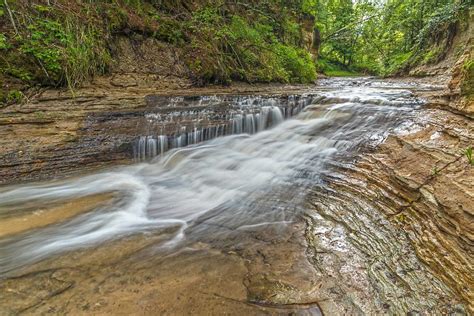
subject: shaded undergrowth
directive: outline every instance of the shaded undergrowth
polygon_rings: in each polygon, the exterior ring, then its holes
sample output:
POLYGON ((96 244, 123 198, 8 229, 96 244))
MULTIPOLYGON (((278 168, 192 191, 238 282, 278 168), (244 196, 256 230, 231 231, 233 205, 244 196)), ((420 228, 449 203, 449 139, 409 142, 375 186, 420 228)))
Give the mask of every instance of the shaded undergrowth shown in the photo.
POLYGON ((72 89, 96 75, 107 73, 112 60, 110 46, 114 36, 136 33, 159 40, 182 50, 191 77, 197 84, 216 83, 228 83, 234 80, 253 82, 312 82, 316 76, 315 67, 308 52, 302 48, 303 44, 301 23, 302 13, 299 6, 291 1, 234 1, 214 0, 210 1, 100 0, 61 0, 51 1, 5 0, 0 5, 0 75, 3 82, 0 94, 0 101, 7 102, 18 101, 22 94, 20 90, 32 86, 67 86, 72 89))

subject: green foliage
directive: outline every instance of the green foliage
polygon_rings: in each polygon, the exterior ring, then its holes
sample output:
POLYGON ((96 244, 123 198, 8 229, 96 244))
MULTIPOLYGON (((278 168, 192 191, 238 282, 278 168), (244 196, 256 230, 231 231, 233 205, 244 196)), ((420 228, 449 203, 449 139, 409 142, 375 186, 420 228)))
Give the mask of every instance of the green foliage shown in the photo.
POLYGON ((407 65, 407 63, 411 58, 413 54, 412 50, 407 52, 403 52, 395 53, 385 60, 385 65, 383 73, 386 74, 390 74, 394 73, 398 71, 407 65))
POLYGON ((173 44, 177 45, 181 45, 185 42, 186 38, 184 33, 181 27, 181 23, 175 20, 167 18, 161 18, 158 16, 154 17, 158 22, 158 27, 153 36, 160 40, 173 44))
POLYGON ((350 69, 354 69, 364 72, 383 74, 394 74, 408 69, 413 65, 433 63, 438 61, 449 47, 450 41, 455 33, 458 22, 463 19, 468 8, 468 0, 453 1, 449 0, 395 0, 379 2, 370 0, 315 0, 305 2, 311 7, 305 9, 315 13, 317 18, 316 25, 321 34, 322 42, 320 53, 320 57, 350 69))
POLYGON ((309 53, 301 49, 279 43, 272 46, 273 47, 273 51, 276 55, 277 59, 281 66, 287 75, 285 79, 290 82, 297 82, 308 83, 314 81, 316 78, 316 69, 314 64, 309 53))
POLYGON ((321 58, 319 60, 318 58, 316 65, 317 71, 331 77, 346 77, 359 76, 362 74, 361 73, 354 70, 349 69, 345 66, 336 62, 327 60, 328 59, 321 58))
POLYGON ((32 81, 33 77, 33 75, 26 69, 20 66, 16 66, 18 67, 9 67, 4 70, 5 73, 13 77, 21 80, 26 83, 32 81))
POLYGON ((0 50, 5 50, 11 47, 10 46, 9 44, 8 44, 6 36, 4 34, 0 33, 0 50))
POLYGON ((33 5, 36 11, 37 10, 39 12, 48 12, 52 9, 50 7, 38 4, 35 4, 33 5))
POLYGON ((325 72, 324 74, 331 77, 354 77, 362 75, 360 73, 344 70, 340 69, 338 70, 330 70, 325 72))
POLYGON ((17 90, 4 91, 0 90, 0 106, 5 105, 19 103, 23 100, 23 94, 21 91, 17 90))
POLYGON ((112 32, 117 32, 126 27, 128 18, 127 10, 121 7, 117 6, 110 7, 98 7, 99 13, 107 18, 106 22, 107 22, 108 29, 112 32))
POLYGON ((19 80, 26 84, 34 84, 76 87, 92 76, 106 72, 111 60, 109 50, 110 40, 117 34, 129 35, 136 34, 145 37, 152 37, 180 48, 191 71, 191 76, 199 83, 216 82, 227 83, 233 80, 259 81, 310 82, 315 79, 315 67, 310 55, 301 48, 302 34, 300 19, 303 12, 309 13, 313 0, 294 1, 278 0, 256 2, 248 0, 228 4, 222 0, 196 1, 190 5, 184 1, 130 0, 97 0, 79 1, 61 0, 31 4, 21 0, 9 3, 13 10, 19 34, 13 28, 12 24, 8 23, 9 30, 0 36, 0 50, 7 52, 0 59, 0 73, 19 80))
POLYGON ((469 164, 472 165, 474 165, 474 164, 473 148, 469 147, 464 150, 464 153, 467 159, 469 164))
POLYGON ((108 50, 104 46, 100 31, 93 26, 87 25, 78 26, 74 20, 66 20, 64 25, 67 36, 64 45, 63 52, 62 67, 67 83, 70 87, 74 87, 89 78, 97 74, 105 73, 110 62, 110 56, 108 50))
POLYGON ((276 24, 266 16, 250 21, 239 15, 233 15, 229 17, 222 16, 215 7, 206 7, 195 12, 189 26, 191 30, 192 44, 196 52, 189 62, 190 67, 198 78, 203 78, 210 81, 227 82, 234 80, 243 80, 251 82, 268 82, 272 81, 291 82, 309 82, 314 81, 316 74, 314 65, 308 52, 297 47, 284 39, 287 38, 296 39, 290 35, 297 32, 297 24, 286 19, 280 24, 276 24), (275 32, 277 28, 282 32, 275 32))
POLYGON ((461 94, 468 97, 473 97, 474 95, 474 59, 470 59, 465 62, 462 69, 462 73, 461 94))
POLYGON ((20 43, 20 52, 35 58, 44 71, 46 75, 50 80, 51 84, 60 80, 61 74, 61 65, 60 61, 61 57, 61 52, 60 48, 66 41, 66 35, 63 30, 61 24, 55 21, 45 20, 39 20, 32 24, 28 25, 29 36, 22 39, 20 43))
MULTIPOLYGON (((106 68, 110 58, 107 50, 103 45, 100 31, 89 25, 80 24, 75 18, 68 17, 60 22, 55 20, 45 19, 38 19, 27 26, 28 36, 22 37, 19 41, 19 51, 24 54, 33 58, 43 71, 46 78, 41 79, 43 84, 59 85, 65 83, 70 87, 74 87, 95 74, 104 72, 106 68)), ((26 77, 20 76, 19 78, 24 80, 26 77)))
POLYGON ((8 93, 6 100, 7 103, 19 103, 21 102, 23 98, 23 94, 19 91, 17 90, 13 90, 8 93))
POLYGON ((424 64, 428 64, 437 62, 439 57, 442 53, 443 49, 442 47, 432 47, 434 48, 427 49, 425 53, 423 54, 422 55, 422 63, 424 64))
POLYGON ((447 3, 446 5, 436 8, 434 12, 432 12, 422 28, 416 38, 417 45, 418 45, 422 48, 426 47, 429 44, 440 39, 440 31, 445 30, 456 23, 462 14, 466 9, 466 5, 462 3, 447 3))

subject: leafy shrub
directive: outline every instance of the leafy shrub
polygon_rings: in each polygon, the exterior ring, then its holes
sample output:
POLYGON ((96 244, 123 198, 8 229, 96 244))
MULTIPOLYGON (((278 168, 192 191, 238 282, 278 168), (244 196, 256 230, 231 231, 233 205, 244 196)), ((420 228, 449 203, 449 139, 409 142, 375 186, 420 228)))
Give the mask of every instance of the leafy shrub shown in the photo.
POLYGON ((158 27, 153 36, 162 41, 177 45, 180 45, 184 43, 186 39, 185 35, 181 27, 181 22, 168 18, 162 18, 158 16, 155 16, 155 19, 158 23, 158 27))
POLYGON ((23 94, 21 91, 17 90, 3 91, 0 88, 0 107, 3 105, 13 104, 16 103, 20 103, 23 99, 23 94))
POLYGON ((279 60, 283 68, 288 74, 288 81, 293 82, 297 82, 308 83, 314 81, 316 78, 316 68, 313 62, 309 53, 301 49, 279 43, 273 45, 273 49, 279 60))
POLYGON ((21 39, 20 51, 25 54, 33 57, 43 70, 50 84, 53 84, 61 80, 61 46, 65 44, 67 40, 67 38, 62 26, 59 22, 48 20, 38 20, 27 26, 30 35, 21 39))
POLYGON ((19 103, 23 99, 23 95, 20 91, 16 90, 13 90, 8 93, 6 100, 7 103, 19 103))
POLYGON ((316 65, 317 71, 322 73, 328 76, 337 77, 341 77, 356 76, 361 74, 356 71, 352 71, 354 70, 349 69, 345 66, 333 61, 330 61, 324 58, 319 58, 317 61, 316 65))
POLYGON ((416 40, 420 48, 424 48, 429 44, 439 40, 441 35, 443 36, 444 31, 448 29, 450 25, 454 25, 459 19, 461 14, 465 11, 467 5, 458 3, 449 3, 445 5, 440 7, 435 11, 431 15, 429 19, 419 33, 416 40))
POLYGON ((226 83, 232 80, 245 80, 251 82, 268 82, 272 81, 289 82, 310 82, 314 80, 316 75, 314 63, 308 53, 289 44, 285 44, 276 36, 272 25, 262 20, 251 23, 239 16, 233 15, 229 19, 225 19, 215 10, 208 8, 198 12, 193 18, 191 28, 195 31, 193 44, 199 51, 190 63, 190 68, 197 72, 197 76, 226 83), (210 37, 213 44, 208 43, 210 37))
POLYGON ((65 83, 71 87, 75 87, 80 83, 97 73, 104 72, 106 68, 110 58, 107 50, 104 46, 103 39, 100 32, 90 25, 79 23, 76 19, 66 18, 63 22, 47 19, 37 19, 27 27, 29 34, 20 40, 20 51, 25 54, 34 58, 44 72, 47 77, 42 80, 48 84, 57 85, 65 83))
POLYGON ((385 65, 384 74, 391 74, 401 70, 410 65, 408 65, 411 60, 413 54, 412 50, 407 52, 402 52, 394 54, 386 61, 385 65))
POLYGON ((7 41, 7 39, 5 35, 1 33, 0 34, 0 50, 5 50, 9 48, 10 46, 7 41))

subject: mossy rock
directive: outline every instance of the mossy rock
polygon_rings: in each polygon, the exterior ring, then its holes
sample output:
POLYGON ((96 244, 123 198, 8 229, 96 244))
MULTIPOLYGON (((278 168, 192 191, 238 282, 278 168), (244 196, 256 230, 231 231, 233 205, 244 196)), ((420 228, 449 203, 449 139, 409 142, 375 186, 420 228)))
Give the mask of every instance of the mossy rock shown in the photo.
POLYGON ((21 103, 24 97, 23 93, 19 90, 14 89, 10 90, 0 90, 0 107, 3 107, 12 104, 16 104, 21 103))
POLYGON ((461 94, 465 96, 472 97, 474 96, 474 60, 470 59, 465 62, 463 66, 461 84, 461 94))

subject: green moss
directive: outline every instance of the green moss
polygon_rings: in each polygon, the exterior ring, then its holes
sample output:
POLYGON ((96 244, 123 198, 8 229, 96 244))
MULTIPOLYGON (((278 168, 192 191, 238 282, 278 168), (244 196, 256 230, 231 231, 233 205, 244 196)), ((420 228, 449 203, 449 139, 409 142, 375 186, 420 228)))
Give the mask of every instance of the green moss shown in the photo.
POLYGON ((23 100, 23 94, 21 91, 17 90, 4 91, 0 90, 0 105, 5 105, 19 103, 23 100))
POLYGON ((10 48, 10 46, 7 40, 7 37, 4 35, 6 34, 0 33, 0 50, 5 50, 9 48, 10 48))
POLYGON ((474 95, 474 59, 470 59, 465 62, 462 69, 461 88, 461 94, 468 97, 473 97, 474 95))

